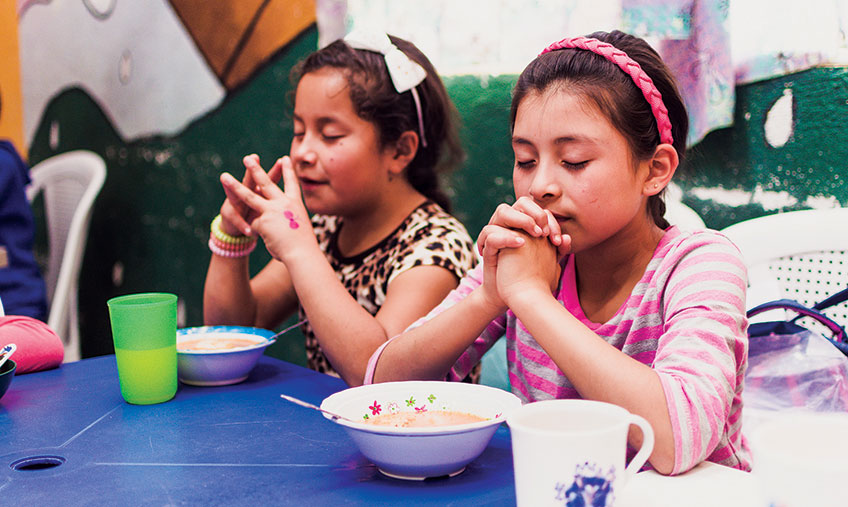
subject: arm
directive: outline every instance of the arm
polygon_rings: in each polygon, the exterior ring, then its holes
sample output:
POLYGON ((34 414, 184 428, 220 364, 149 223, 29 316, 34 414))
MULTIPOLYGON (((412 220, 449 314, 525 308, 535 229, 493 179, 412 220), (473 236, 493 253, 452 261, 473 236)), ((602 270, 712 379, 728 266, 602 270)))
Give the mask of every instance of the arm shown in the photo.
POLYGON ((390 337, 400 333, 407 327, 434 307, 457 285, 456 277, 446 269, 435 266, 424 266, 410 269, 399 275, 389 284, 385 302, 374 317, 348 293, 329 264, 322 257, 314 262, 303 262, 292 266, 291 273, 299 299, 310 321, 323 351, 333 366, 350 386, 361 385, 367 364, 372 353, 390 337))
MULTIPOLYGON (((498 281, 514 291, 504 294, 504 298, 528 330, 568 378, 582 397, 614 403, 646 418, 655 430, 656 442, 650 462, 658 472, 666 474, 682 473, 716 453, 731 453, 742 444, 738 440, 741 381, 744 374, 746 342, 744 302, 745 270, 736 250, 726 242, 692 242, 673 254, 667 254, 661 270, 663 283, 661 297, 663 322, 653 363, 647 366, 613 347, 581 323, 551 297, 547 286, 527 276, 514 277, 527 262, 512 264, 531 252, 527 247, 504 251, 499 261, 498 281)), ((628 440, 635 446, 641 443, 641 436, 634 430, 628 440)), ((528 241, 527 246, 537 245, 540 241, 528 241)))
MULTIPOLYGON (((440 380, 445 378, 459 358, 468 350, 469 346, 484 335, 494 319, 502 315, 505 309, 501 304, 487 300, 484 290, 480 287, 473 288, 474 281, 470 275, 460 283, 460 287, 454 291, 420 324, 395 337, 382 352, 376 365, 374 383, 401 380, 440 380)), ((499 331, 493 339, 501 337, 499 331)), ((460 378, 467 372, 461 372, 460 378)))
POLYGON ((258 193, 229 177, 224 180, 224 185, 253 211, 253 221, 241 225, 242 234, 254 231, 262 236, 267 247, 282 269, 267 267, 251 284, 254 294, 260 293, 258 282, 273 278, 276 282, 287 281, 295 290, 297 299, 304 310, 324 353, 348 385, 361 385, 370 355, 391 336, 400 332, 442 300, 457 284, 457 277, 448 269, 437 266, 420 266, 406 269, 389 283, 385 301, 377 315, 373 316, 350 295, 325 257, 316 240, 301 199, 299 185, 288 157, 281 160, 285 191, 281 191, 256 164, 248 164, 247 168, 259 189, 258 193))
MULTIPOLYGON (((498 291, 503 299, 532 336, 552 359, 584 399, 592 399, 616 404, 647 419, 654 429, 656 442, 649 462, 661 473, 670 473, 674 462, 675 446, 662 386, 655 371, 610 345, 567 311, 551 292, 559 278, 555 249, 546 239, 525 237, 525 245, 519 248, 502 250, 498 256, 498 291)), ((639 447, 642 437, 638 430, 632 430, 629 436, 630 444, 639 447)))
MULTIPOLYGON (((281 263, 273 260, 251 281, 249 273, 249 257, 226 258, 212 254, 204 287, 204 322, 208 325, 216 324, 247 325, 272 328, 284 319, 294 308, 296 301, 287 271, 281 263)), ((221 175, 227 198, 221 208, 222 226, 228 234, 235 235, 245 234, 251 235, 253 231, 244 232, 247 221, 255 219, 255 214, 232 188, 231 175, 221 175)), ((275 186, 280 177, 281 165, 279 160, 266 176, 275 186)), ((255 188, 254 175, 247 169, 242 184, 246 188, 255 188)), ((252 155, 244 158, 245 166, 258 166, 258 157, 252 155)))
POLYGON ((503 326, 493 320, 503 316, 506 307, 497 292, 496 281, 498 250, 505 248, 518 248, 524 244, 525 236, 510 227, 522 230, 535 237, 545 236, 565 254, 570 248, 570 237, 560 234, 558 225, 551 215, 530 200, 522 197, 514 206, 500 205, 480 235, 477 243, 484 263, 463 279, 457 289, 419 324, 395 338, 378 357, 371 359, 376 362, 373 382, 413 379, 444 379, 449 373, 461 379, 466 371, 457 371, 477 363, 485 351, 503 334, 503 326))

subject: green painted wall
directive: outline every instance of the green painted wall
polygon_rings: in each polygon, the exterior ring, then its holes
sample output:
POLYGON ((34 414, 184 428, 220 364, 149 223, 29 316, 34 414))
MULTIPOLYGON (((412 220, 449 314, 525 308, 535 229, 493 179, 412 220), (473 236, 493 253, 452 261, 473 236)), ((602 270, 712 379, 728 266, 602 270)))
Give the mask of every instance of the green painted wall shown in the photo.
MULTIPOLYGON (((81 90, 66 90, 49 105, 30 150, 31 164, 57 153, 82 148, 97 152, 107 161, 108 177, 94 209, 80 283, 80 317, 84 358, 113 352, 105 302, 112 296, 141 291, 168 291, 180 296, 182 326, 202 325, 202 288, 210 255, 207 245, 209 223, 225 198, 217 177, 224 171, 242 174, 241 156, 256 151, 265 162, 287 152, 291 136, 289 67, 317 45, 317 33, 310 29, 279 54, 246 85, 229 96, 219 107, 175 136, 148 138, 124 142, 94 101, 81 90), (61 130, 59 145, 50 147, 48 133, 55 122, 61 130)), ((807 195, 832 195, 848 206, 843 160, 848 159, 848 131, 844 128, 848 114, 848 69, 827 67, 740 87, 734 128, 716 131, 694 148, 678 179, 685 191, 700 187, 737 189, 751 192, 759 181, 769 189, 785 190, 803 200, 807 195), (795 137, 780 150, 768 147, 761 132, 766 113, 785 87, 792 87, 797 100, 795 137)), ((446 84, 463 120, 461 135, 468 154, 464 168, 450 178, 456 214, 475 237, 498 202, 512 201, 511 174, 512 159, 508 127, 509 95, 516 76, 487 77, 461 76, 446 78, 446 84)), ((717 229, 735 221, 768 213, 760 204, 729 206, 713 200, 697 199, 687 192, 684 201, 701 213, 708 225, 717 229)), ((270 348, 269 353, 304 365, 302 338, 296 331, 270 348)), ((268 256, 259 248, 250 261, 254 272, 267 262, 268 256)), ((43 233, 39 234, 38 253, 44 258, 47 249, 43 233)), ((43 227, 43 215, 36 205, 36 216, 43 227)))
POLYGON ((737 87, 737 101, 733 127, 714 131, 690 150, 687 163, 676 179, 684 189, 684 202, 696 210, 710 227, 720 229, 738 221, 779 211, 805 208, 804 201, 809 197, 833 197, 843 206, 848 206, 848 67, 813 69, 773 79, 737 87), (686 192, 694 187, 718 187, 741 190, 753 194, 758 184, 764 191, 785 192, 798 200, 799 204, 769 211, 755 202, 744 205, 730 206, 712 201, 699 199, 686 192), (786 144, 778 148, 771 147, 765 140, 764 125, 768 111, 788 88, 794 96, 793 126, 794 134, 786 144))

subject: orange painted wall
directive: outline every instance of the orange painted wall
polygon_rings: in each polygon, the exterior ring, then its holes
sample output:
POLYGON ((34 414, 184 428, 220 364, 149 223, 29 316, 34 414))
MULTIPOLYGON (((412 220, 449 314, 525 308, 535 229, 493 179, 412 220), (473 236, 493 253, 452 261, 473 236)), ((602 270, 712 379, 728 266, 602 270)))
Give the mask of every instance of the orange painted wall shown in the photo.
POLYGON ((27 152, 23 137, 23 117, 22 98, 16 9, 14 0, 0 0, 0 45, 0 138, 10 139, 21 154, 26 155, 27 152))

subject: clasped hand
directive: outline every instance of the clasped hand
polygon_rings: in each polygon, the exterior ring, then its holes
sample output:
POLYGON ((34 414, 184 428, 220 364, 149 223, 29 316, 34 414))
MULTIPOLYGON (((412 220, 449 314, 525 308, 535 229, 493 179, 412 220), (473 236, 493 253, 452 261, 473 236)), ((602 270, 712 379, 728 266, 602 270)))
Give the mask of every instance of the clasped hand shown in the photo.
POLYGON ((511 306, 510 302, 513 298, 525 296, 532 292, 546 292, 550 294, 557 287, 561 270, 558 260, 571 251, 571 237, 563 234, 552 214, 527 197, 521 197, 511 206, 504 203, 498 207, 478 238, 478 248, 484 261, 484 291, 489 300, 501 306, 511 306))
POLYGON ((241 183, 229 173, 221 174, 221 182, 227 197, 221 209, 222 226, 227 234, 253 236, 257 234, 261 236, 269 253, 276 259, 285 262, 305 249, 317 246, 308 213, 303 203, 299 182, 293 168, 291 159, 287 156, 278 159, 267 174, 261 166, 257 155, 247 155, 243 160, 245 167, 245 174, 241 183), (283 180, 284 190, 277 185, 281 178, 283 180))

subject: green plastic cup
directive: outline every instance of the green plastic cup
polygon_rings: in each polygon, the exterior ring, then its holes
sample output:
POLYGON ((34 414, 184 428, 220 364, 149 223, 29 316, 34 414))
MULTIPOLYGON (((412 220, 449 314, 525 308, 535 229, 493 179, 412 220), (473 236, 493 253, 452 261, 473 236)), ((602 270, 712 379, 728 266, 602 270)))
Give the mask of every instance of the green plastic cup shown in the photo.
POLYGON ((164 293, 142 293, 116 297, 107 301, 109 312, 121 392, 127 403, 143 405, 165 402, 173 398, 177 389, 176 317, 177 295, 164 293))

